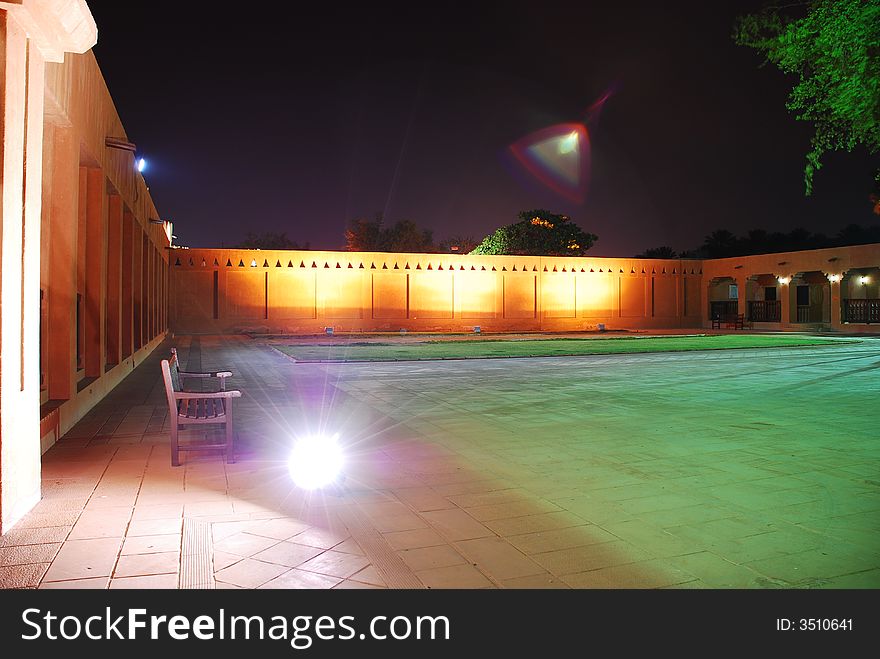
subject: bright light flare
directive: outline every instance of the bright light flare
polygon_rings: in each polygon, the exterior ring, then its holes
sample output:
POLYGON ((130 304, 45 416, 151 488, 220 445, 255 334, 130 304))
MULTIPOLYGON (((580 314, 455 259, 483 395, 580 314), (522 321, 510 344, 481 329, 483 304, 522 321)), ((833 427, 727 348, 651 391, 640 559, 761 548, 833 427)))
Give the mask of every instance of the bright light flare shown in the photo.
POLYGON ((136 164, 137 168, 137 171, 141 173, 145 171, 147 164, 145 159, 143 158, 139 158, 141 159, 138 159, 136 164))
POLYGON ((589 174, 590 149, 588 132, 585 125, 574 123, 553 125, 523 138, 509 147, 509 152, 520 166, 528 172, 545 187, 570 200, 579 203, 583 201, 589 174))
POLYGON ((291 477, 296 485, 305 490, 312 490, 336 483, 344 464, 343 454, 337 442, 338 434, 332 436, 322 435, 314 435, 303 437, 297 440, 289 459, 288 466, 291 477))

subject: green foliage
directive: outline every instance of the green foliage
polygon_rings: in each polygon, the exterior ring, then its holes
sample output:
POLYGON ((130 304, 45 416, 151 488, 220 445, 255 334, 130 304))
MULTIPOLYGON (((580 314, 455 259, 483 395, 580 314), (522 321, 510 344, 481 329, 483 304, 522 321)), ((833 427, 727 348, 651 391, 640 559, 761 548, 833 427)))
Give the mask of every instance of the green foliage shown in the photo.
MULTIPOLYGON (((812 121, 816 130, 806 157, 805 175, 806 195, 812 193, 814 174, 822 167, 821 158, 825 152, 841 150, 850 151, 861 143, 872 155, 880 151, 880 2, 876 0, 814 0, 808 3, 768 9, 738 19, 733 36, 737 44, 755 48, 784 73, 797 76, 798 81, 791 91, 787 105, 798 120, 812 121), (806 15, 797 18, 783 12, 793 7, 806 8, 806 15)), ((880 170, 874 176, 880 184, 880 170)))
POLYGON ((258 234, 248 232, 244 240, 236 246, 237 248, 250 249, 309 249, 309 244, 307 243, 301 246, 296 242, 291 240, 287 237, 286 232, 279 233, 268 231, 258 234))
POLYGON ((413 220, 402 220, 389 227, 384 227, 384 217, 378 213, 373 220, 363 219, 354 219, 345 233, 347 251, 410 252, 431 253, 436 251, 433 242, 432 231, 420 229, 413 220))
POLYGON ((519 213, 520 222, 499 228, 483 240, 471 253, 485 255, 579 256, 584 255, 598 238, 595 234, 587 233, 571 222, 567 216, 552 213, 542 208, 519 213))

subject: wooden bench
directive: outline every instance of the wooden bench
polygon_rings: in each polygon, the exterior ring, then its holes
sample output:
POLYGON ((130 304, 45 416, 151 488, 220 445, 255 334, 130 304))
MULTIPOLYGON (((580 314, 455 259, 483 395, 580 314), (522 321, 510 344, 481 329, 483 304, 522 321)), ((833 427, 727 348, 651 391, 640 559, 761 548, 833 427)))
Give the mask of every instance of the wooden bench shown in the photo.
POLYGON ((172 347, 169 362, 170 367, 176 370, 177 376, 180 380, 182 389, 186 390, 183 384, 185 379, 190 378, 204 379, 207 378, 219 378, 219 390, 225 390, 225 378, 232 376, 232 372, 228 371, 208 372, 189 372, 181 371, 179 365, 176 348, 172 347))
POLYGON ((221 372, 225 375, 201 373, 180 372, 176 352, 173 348, 170 360, 162 360, 161 365, 168 404, 171 433, 171 454, 172 466, 179 466, 179 450, 224 450, 228 464, 234 462, 233 430, 233 398, 241 398, 241 392, 236 390, 225 390, 224 378, 230 376, 230 372, 221 372), (192 445, 180 447, 179 442, 179 429, 185 425, 217 424, 225 426, 225 442, 192 445), (182 377, 220 377, 221 391, 203 392, 185 391, 181 385, 182 377))
POLYGON ((723 324, 725 328, 744 329, 747 325, 751 328, 751 323, 745 320, 744 314, 727 314, 720 316, 714 316, 711 320, 713 329, 720 329, 723 324))

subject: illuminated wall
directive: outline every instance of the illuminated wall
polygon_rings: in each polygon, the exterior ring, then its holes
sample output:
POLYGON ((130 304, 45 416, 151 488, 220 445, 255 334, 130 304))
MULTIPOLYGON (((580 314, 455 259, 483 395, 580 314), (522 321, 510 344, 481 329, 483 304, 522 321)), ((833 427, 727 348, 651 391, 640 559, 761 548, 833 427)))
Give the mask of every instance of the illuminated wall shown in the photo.
MULTIPOLYGON (((2 168, 0 325, 0 534, 10 528, 40 497, 41 453, 110 391, 164 338, 167 325, 167 266, 170 226, 149 222, 159 217, 143 179, 135 170, 133 152, 108 146, 108 140, 127 145, 127 138, 92 52, 97 30, 85 0, 42 0, 22 2, 0 2, 0 51, 3 73, 0 77, 0 161, 2 168)), ((191 299, 196 304, 202 297, 194 289, 191 299)))
POLYGON ((322 333, 328 326, 339 332, 380 331, 472 331, 476 325, 485 331, 586 330, 603 323, 609 328, 696 327, 700 325, 701 262, 697 261, 543 257, 487 257, 429 254, 206 249, 181 249, 172 251, 172 329, 178 333, 232 333, 245 331, 302 334, 322 333))
POLYGON ((880 333, 880 323, 848 322, 844 312, 849 301, 870 301, 875 305, 880 305, 880 244, 851 246, 708 260, 702 262, 705 283, 702 289, 702 322, 707 325, 709 303, 713 300, 725 299, 729 284, 737 284, 738 293, 738 311, 748 318, 750 309, 749 303, 763 301, 768 287, 776 289, 775 299, 779 301, 780 320, 776 322, 760 322, 755 324, 756 329, 779 330, 811 330, 820 327, 831 330, 864 333, 880 333), (810 287, 808 310, 797 304, 796 290, 799 285, 810 287))

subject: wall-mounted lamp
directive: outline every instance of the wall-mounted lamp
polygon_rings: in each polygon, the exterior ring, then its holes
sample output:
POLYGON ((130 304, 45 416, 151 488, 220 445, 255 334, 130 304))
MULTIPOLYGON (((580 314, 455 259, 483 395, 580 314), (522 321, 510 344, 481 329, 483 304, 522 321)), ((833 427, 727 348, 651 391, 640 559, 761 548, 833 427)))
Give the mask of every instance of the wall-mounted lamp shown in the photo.
POLYGON ((858 278, 858 282, 862 285, 866 285, 868 284, 870 280, 868 276, 864 275, 858 278))
POLYGON ((779 284, 784 286, 789 284, 791 279, 790 277, 778 277, 777 280, 779 284))
POLYGON ((827 277, 830 283, 836 283, 840 281, 841 279, 841 275, 837 274, 831 274, 827 275, 827 277))

